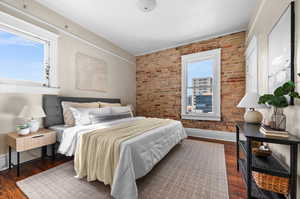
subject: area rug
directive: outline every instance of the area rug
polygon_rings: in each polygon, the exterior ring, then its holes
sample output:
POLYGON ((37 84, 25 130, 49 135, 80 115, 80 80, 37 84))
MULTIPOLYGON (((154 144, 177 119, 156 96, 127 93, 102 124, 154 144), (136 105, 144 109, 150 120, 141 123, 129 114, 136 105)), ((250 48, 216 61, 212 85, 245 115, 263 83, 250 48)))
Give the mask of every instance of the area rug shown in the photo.
MULTIPOLYGON (((139 193, 139 199, 228 199, 228 187, 226 173, 226 169, 224 149, 224 145, 213 143, 189 140, 185 140, 181 145, 177 145, 164 159, 157 164, 149 174, 137 181, 139 193)), ((42 199, 40 198, 54 199, 111 199, 109 186, 105 186, 100 182, 94 182, 90 183, 84 180, 74 178, 75 174, 72 161, 17 182, 18 186, 26 195, 30 199, 42 199)))

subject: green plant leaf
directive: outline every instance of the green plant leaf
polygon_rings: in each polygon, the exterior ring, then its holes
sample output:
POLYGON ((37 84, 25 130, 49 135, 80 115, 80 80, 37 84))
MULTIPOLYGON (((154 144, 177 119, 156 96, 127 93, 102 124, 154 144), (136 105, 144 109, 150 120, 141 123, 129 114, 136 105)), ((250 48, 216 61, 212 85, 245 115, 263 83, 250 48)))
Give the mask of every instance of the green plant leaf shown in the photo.
POLYGON ((282 96, 287 95, 291 92, 294 91, 295 87, 295 86, 294 82, 290 81, 289 81, 285 83, 280 87, 279 87, 274 91, 274 95, 277 96, 282 96))
POLYGON ((271 94, 266 94, 262 96, 260 96, 258 103, 261 104, 267 104, 272 98, 273 97, 275 96, 271 94))
MULTIPOLYGON (((261 104, 267 104, 277 107, 283 108, 289 106, 288 101, 286 97, 287 95, 291 97, 298 98, 300 99, 300 97, 299 93, 295 91, 295 83, 292 81, 288 81, 276 89, 275 90, 273 95, 271 94, 266 94, 260 97, 258 103, 261 104)), ((300 76, 300 73, 298 73, 298 76, 300 76)))
POLYGON ((295 83, 293 81, 289 81, 285 83, 284 83, 282 87, 285 87, 283 88, 289 91, 293 91, 295 88, 295 83))
POLYGON ((293 91, 288 95, 295 98, 300 98, 300 96, 298 92, 295 92, 293 91))
POLYGON ((274 91, 274 95, 277 96, 283 96, 287 94, 288 93, 287 90, 288 89, 286 89, 282 86, 283 87, 279 87, 274 91))
POLYGON ((280 107, 281 108, 286 107, 288 106, 288 102, 286 97, 282 96, 273 96, 268 102, 269 104, 276 107, 280 107))

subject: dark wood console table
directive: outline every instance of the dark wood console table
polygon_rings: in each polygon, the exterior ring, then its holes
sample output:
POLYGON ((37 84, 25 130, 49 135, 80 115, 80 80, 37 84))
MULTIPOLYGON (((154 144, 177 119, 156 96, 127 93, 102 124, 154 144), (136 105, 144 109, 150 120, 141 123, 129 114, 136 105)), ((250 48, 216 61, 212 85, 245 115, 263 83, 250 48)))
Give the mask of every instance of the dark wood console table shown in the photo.
POLYGON ((273 199, 286 198, 281 194, 272 192, 261 189, 257 186, 252 176, 252 171, 254 171, 280 177, 285 177, 289 178, 290 182, 290 199, 297 199, 297 168, 298 144, 300 143, 300 139, 296 137, 291 135, 287 138, 277 137, 272 137, 266 136, 259 132, 260 125, 256 124, 251 124, 242 122, 238 122, 236 125, 236 131, 237 163, 237 169, 242 172, 247 188, 247 193, 248 199, 256 198, 263 199, 273 199), (256 141, 286 145, 290 146, 290 167, 285 166, 276 156, 272 155, 268 157, 264 158, 260 158, 252 155, 251 145, 251 141, 256 141), (246 137, 246 141, 240 140, 240 132, 246 137), (240 158, 240 149, 244 152, 246 158, 240 158))

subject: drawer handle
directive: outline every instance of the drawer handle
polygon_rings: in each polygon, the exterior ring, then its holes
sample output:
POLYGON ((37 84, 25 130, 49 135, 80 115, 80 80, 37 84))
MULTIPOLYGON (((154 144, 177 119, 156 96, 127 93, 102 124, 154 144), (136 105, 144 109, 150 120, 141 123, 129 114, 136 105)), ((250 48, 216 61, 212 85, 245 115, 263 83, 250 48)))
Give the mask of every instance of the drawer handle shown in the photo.
POLYGON ((36 136, 31 137, 33 138, 37 138, 45 136, 43 135, 38 135, 36 136))

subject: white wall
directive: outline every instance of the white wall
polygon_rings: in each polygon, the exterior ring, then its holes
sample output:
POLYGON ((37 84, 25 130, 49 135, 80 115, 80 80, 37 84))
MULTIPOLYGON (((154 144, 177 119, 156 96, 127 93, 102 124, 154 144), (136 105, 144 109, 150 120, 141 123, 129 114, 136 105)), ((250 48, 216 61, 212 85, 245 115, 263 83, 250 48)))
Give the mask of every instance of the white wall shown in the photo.
MULTIPOLYGON (((267 78, 268 50, 268 34, 276 22, 287 7, 291 1, 289 0, 261 0, 259 5, 253 18, 249 26, 249 29, 246 40, 248 43, 255 34, 258 40, 258 85, 259 93, 263 94, 268 92, 267 78)), ((299 137, 300 137, 300 100, 296 100, 296 105, 288 107, 284 111, 287 117, 287 128, 290 133, 299 137)), ((300 45, 299 41, 300 37, 300 2, 297 0, 296 3, 296 64, 295 66, 296 70, 295 72, 296 74, 300 72, 300 45)), ((289 154, 289 148, 281 145, 272 145, 272 149, 277 153, 280 154, 281 158, 288 164, 290 159, 289 154)), ((297 81, 296 88, 299 93, 300 89, 300 80, 297 76, 296 82, 297 81)), ((271 113, 270 110, 263 111, 265 117, 269 117, 271 113)), ((298 198, 300 198, 300 176, 298 179, 298 198)), ((298 177, 300 173, 300 149, 299 151, 298 172, 298 177)))
MULTIPOLYGON (((135 105, 136 89, 136 74, 135 57, 106 40, 84 29, 75 23, 70 21, 63 17, 31 0, 26 0, 26 9, 23 8, 22 1, 18 0, 0 0, 0 12, 4 12, 22 19, 59 34, 58 47, 58 80, 60 88, 60 95, 68 96, 95 97, 120 98, 123 103, 130 103, 135 105), (102 92, 84 91, 75 89, 75 53, 80 52, 104 60, 108 63, 108 79, 109 83, 108 88, 108 92, 104 93, 102 92), (99 48, 96 48, 65 33, 35 20, 30 17, 18 12, 12 8, 1 3, 2 2, 8 3, 12 6, 48 22, 58 27, 63 28, 67 23, 68 27, 67 32, 71 32, 95 44, 99 48), (113 53, 106 53, 108 51, 113 53)), ((37 94, 7 93, 0 93, 0 155, 7 152, 7 147, 5 138, 5 134, 15 129, 15 125, 18 120, 16 117, 23 105, 30 104, 41 105, 42 101, 42 95, 37 94)))

